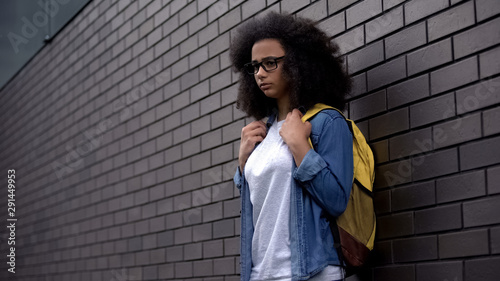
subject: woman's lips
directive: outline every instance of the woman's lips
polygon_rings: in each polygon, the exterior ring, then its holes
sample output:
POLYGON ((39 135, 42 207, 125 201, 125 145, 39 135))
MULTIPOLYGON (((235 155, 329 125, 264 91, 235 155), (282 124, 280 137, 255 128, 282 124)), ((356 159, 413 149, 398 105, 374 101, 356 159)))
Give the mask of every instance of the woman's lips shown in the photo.
POLYGON ((264 91, 265 90, 269 89, 270 88, 270 84, 268 83, 263 83, 261 84, 260 85, 260 89, 264 91))

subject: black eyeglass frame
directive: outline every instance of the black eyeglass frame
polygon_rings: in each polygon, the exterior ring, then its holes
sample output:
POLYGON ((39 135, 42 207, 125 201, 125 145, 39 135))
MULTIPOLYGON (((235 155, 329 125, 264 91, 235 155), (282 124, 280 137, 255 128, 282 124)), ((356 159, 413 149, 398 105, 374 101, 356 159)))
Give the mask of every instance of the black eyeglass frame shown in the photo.
POLYGON ((263 59, 261 62, 257 63, 247 63, 243 65, 245 72, 246 72, 251 75, 257 74, 261 66, 266 72, 268 72, 274 70, 278 68, 278 61, 286 57, 284 56, 279 57, 274 58, 272 57, 263 59), (262 64, 268 62, 269 62, 272 61, 274 62, 275 68, 270 69, 266 69, 266 67, 262 64), (250 67, 254 68, 252 72, 248 71, 250 68, 250 67))

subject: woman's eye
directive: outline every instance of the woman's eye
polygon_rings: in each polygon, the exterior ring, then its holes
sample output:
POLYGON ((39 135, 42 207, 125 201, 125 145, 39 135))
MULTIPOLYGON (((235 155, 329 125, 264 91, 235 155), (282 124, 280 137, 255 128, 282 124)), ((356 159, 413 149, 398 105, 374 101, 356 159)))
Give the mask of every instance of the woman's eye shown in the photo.
POLYGON ((263 63, 266 67, 270 67, 274 65, 274 62, 272 61, 267 61, 263 63))

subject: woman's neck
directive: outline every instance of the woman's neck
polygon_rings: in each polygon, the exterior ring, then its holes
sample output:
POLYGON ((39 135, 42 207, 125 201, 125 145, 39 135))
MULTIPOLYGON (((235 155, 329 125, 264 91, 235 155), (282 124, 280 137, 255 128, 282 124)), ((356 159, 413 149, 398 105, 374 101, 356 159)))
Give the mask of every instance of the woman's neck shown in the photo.
POLYGON ((286 96, 282 98, 277 100, 278 114, 278 121, 281 121, 286 119, 287 115, 291 110, 288 96, 286 96))

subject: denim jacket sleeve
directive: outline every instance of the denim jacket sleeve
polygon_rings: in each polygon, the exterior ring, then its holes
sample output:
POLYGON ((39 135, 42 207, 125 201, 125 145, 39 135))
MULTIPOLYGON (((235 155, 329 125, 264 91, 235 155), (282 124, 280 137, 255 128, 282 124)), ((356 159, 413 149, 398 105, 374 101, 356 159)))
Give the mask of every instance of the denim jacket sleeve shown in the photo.
POLYGON ((344 118, 337 113, 326 113, 320 112, 323 116, 315 121, 320 123, 313 124, 313 132, 317 130, 317 136, 311 136, 314 148, 309 150, 299 167, 295 168, 293 176, 308 192, 318 204, 332 216, 337 217, 345 211, 352 187, 353 169, 352 135, 348 127, 344 118))
POLYGON ((241 194, 241 189, 244 183, 245 178, 244 177, 243 173, 240 171, 240 167, 238 166, 235 174, 233 178, 233 180, 236 186, 240 191, 241 194))

